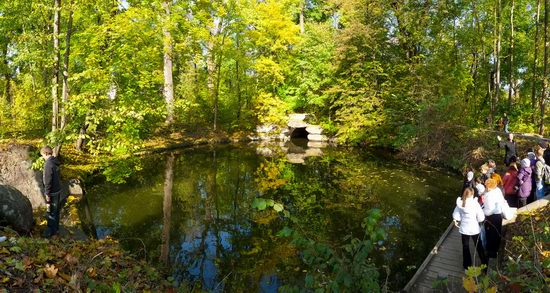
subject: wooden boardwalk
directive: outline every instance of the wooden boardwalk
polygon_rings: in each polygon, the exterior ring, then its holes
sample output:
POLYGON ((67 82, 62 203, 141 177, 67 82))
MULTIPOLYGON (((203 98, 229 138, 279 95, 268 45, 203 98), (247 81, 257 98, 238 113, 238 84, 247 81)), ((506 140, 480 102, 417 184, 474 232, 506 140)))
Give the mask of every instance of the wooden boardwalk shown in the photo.
MULTIPOLYGON (((404 289, 407 292, 437 292, 437 288, 446 288, 443 292, 464 292, 462 285, 462 279, 465 275, 462 266, 462 250, 461 237, 458 229, 451 223, 441 237, 428 256, 404 289)), ((472 254, 476 250, 471 242, 470 251, 472 254)))
MULTIPOLYGON (((458 229, 451 223, 442 235, 437 243, 414 275, 406 286, 403 291, 408 292, 466 292, 463 288, 463 278, 465 275, 462 266, 462 250, 461 237, 458 229)), ((531 212, 547 205, 550 201, 550 196, 543 198, 517 210, 517 213, 531 212)), ((479 265, 479 258, 474 255, 475 249, 471 240, 470 243, 470 252, 474 257, 475 264, 479 265)), ((515 218, 503 221, 503 226, 515 222, 515 218)), ((489 269, 493 267, 490 260, 489 269)))

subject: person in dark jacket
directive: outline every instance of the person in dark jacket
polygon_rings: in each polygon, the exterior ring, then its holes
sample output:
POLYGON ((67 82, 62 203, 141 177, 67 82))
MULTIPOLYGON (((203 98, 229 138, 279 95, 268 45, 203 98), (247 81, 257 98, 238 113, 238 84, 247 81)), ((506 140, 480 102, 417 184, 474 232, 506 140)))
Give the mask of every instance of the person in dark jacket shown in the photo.
POLYGON ((60 162, 52 154, 52 147, 46 146, 41 149, 41 154, 45 161, 43 173, 44 191, 48 208, 46 213, 47 221, 47 230, 45 231, 43 236, 48 238, 57 234, 59 227, 59 220, 61 205, 61 186, 59 170, 60 162))
POLYGON ((508 140, 506 141, 502 141, 501 137, 497 135, 497 138, 499 142, 499 147, 504 148, 505 148, 505 153, 504 162, 507 167, 509 166, 510 162, 515 161, 517 157, 516 150, 516 142, 514 141, 514 137, 512 133, 508 133, 508 140))

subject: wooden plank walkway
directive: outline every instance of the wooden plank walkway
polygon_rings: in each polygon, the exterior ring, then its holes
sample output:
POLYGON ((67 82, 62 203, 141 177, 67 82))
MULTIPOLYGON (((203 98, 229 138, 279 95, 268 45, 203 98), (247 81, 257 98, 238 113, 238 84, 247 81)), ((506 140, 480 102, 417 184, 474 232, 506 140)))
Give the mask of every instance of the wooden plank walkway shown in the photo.
MULTIPOLYGON (((458 229, 451 223, 442 235, 437 243, 417 271, 403 290, 405 292, 417 292, 421 293, 428 292, 466 292, 463 288, 463 278, 465 275, 462 266, 462 250, 461 237, 458 229), (442 286, 438 291, 437 287, 438 283, 442 286)), ((545 206, 550 202, 550 195, 517 210, 518 213, 530 212, 545 206)), ((479 258, 474 255, 475 249, 471 240, 470 243, 470 252, 473 256, 476 265, 480 265, 479 258)), ((503 221, 503 226, 514 222, 516 217, 512 219, 503 221)), ((492 268, 490 261, 490 269, 492 268)))
MULTIPOLYGON (((437 292, 436 288, 438 283, 445 288, 444 292, 465 292, 462 288, 462 279, 464 275, 464 271, 462 267, 462 247, 460 234, 455 226, 451 223, 441 237, 428 256, 404 289, 405 292, 437 292)), ((475 249, 471 242, 470 248, 472 255, 475 249)), ((478 258, 476 263, 479 263, 478 258)))

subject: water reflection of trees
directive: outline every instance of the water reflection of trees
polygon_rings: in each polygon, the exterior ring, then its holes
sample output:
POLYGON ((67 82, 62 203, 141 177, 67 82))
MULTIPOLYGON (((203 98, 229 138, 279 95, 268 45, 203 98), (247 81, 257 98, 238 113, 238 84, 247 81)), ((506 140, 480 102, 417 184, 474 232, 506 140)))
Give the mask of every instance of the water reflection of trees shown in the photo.
MULTIPOLYGON (((384 212, 388 229, 404 233, 390 233, 393 238, 377 256, 384 261, 391 261, 392 271, 403 270, 406 264, 397 260, 419 253, 417 235, 426 235, 421 224, 432 218, 429 213, 419 213, 411 204, 428 210, 439 204, 425 198, 435 198, 443 202, 445 195, 432 195, 445 188, 444 182, 435 189, 424 185, 438 185, 424 180, 434 176, 378 159, 360 152, 325 149, 325 156, 306 159, 306 165, 292 165, 284 158, 259 158, 251 148, 221 147, 223 148, 193 150, 191 154, 184 151, 175 156, 156 156, 143 162, 144 170, 131 179, 127 185, 118 187, 106 186, 95 192, 117 195, 104 197, 94 203, 95 223, 104 231, 101 235, 113 234, 118 238, 141 237, 146 244, 148 254, 156 259, 168 259, 177 280, 190 282, 208 291, 254 291, 274 289, 282 283, 298 283, 302 281, 300 264, 297 253, 287 239, 277 237, 276 233, 286 225, 282 216, 272 210, 260 212, 250 208, 255 197, 270 198, 282 203, 298 219, 298 223, 308 236, 336 246, 342 244, 342 236, 351 233, 359 237, 361 220, 370 208, 378 207, 384 212), (397 186, 408 191, 401 194, 397 186)), ((142 243, 125 240, 137 251, 142 243)))

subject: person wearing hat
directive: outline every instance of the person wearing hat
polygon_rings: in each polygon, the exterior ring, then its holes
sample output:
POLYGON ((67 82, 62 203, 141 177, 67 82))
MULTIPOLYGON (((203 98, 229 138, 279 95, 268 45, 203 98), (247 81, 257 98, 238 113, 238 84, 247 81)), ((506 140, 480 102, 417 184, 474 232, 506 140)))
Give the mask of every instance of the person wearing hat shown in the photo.
POLYGON ((504 148, 505 148, 505 151, 504 162, 507 167, 509 166, 510 162, 515 161, 517 156, 516 151, 516 142, 514 141, 514 137, 513 133, 509 133, 508 136, 508 140, 505 141, 504 142, 500 136, 497 136, 497 140, 499 141, 499 147, 504 148))
POLYGON ((531 162, 529 158, 524 158, 521 162, 521 167, 517 176, 519 185, 518 196, 518 209, 526 205, 528 197, 530 196, 533 184, 532 183, 532 173, 531 162))
POLYGON ((465 189, 469 187, 474 187, 475 183, 474 182, 474 175, 473 171, 469 170, 466 174, 465 178, 464 179, 462 192, 464 192, 465 189))

